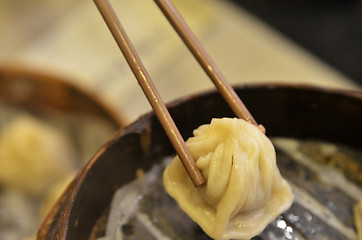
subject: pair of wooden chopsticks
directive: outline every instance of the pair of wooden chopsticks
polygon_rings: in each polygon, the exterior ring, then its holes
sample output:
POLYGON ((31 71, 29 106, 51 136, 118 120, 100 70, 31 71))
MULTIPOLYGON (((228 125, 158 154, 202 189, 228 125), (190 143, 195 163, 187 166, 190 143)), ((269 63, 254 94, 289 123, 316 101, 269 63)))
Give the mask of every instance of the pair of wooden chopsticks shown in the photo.
MULTIPOLYGON (((127 61, 137 80, 165 131, 195 186, 200 186, 205 183, 205 179, 198 168, 182 137, 156 89, 152 81, 121 24, 112 7, 108 0, 94 0, 95 3, 127 61)), ((257 123, 233 89, 228 83, 186 23, 170 0, 154 0, 198 61, 236 115, 236 116, 245 120, 259 127, 264 132, 266 131, 262 126, 257 123)))

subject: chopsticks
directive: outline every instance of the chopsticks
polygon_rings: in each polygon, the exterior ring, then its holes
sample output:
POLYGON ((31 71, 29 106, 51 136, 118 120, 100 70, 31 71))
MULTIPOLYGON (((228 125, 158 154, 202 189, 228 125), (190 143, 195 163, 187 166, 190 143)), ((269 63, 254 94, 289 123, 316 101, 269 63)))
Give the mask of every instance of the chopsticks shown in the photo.
MULTIPOLYGON (((132 71, 167 135, 181 160, 192 181, 196 187, 203 185, 205 180, 201 172, 197 167, 195 162, 173 120, 163 102, 147 71, 144 66, 121 24, 112 7, 108 0, 94 0, 97 7, 121 50, 132 71)), ((168 0, 154 0, 173 26, 215 85, 221 94, 237 116, 259 127, 259 129, 265 133, 264 127, 258 124, 247 109, 233 89, 228 83, 185 22, 172 3, 168 0)))
POLYGON ((205 180, 202 174, 198 168, 181 135, 169 113, 155 87, 147 71, 143 65, 127 35, 113 9, 108 0, 93 0, 103 17, 117 43, 143 91, 147 98, 166 133, 181 160, 184 166, 195 186, 200 186, 204 184, 205 180))
POLYGON ((265 129, 262 125, 258 125, 255 120, 234 90, 229 84, 221 72, 191 30, 176 8, 170 0, 154 0, 171 24, 189 49, 197 60, 206 73, 212 81, 222 96, 226 101, 233 111, 238 118, 241 118, 253 124, 259 128, 265 134, 265 129))

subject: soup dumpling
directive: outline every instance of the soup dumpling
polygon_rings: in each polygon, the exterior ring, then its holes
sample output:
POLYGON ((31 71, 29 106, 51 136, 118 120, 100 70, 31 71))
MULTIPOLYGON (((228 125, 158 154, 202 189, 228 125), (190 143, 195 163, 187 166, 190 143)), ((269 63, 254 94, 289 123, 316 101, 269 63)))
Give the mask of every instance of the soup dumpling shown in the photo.
POLYGON ((194 131, 194 137, 189 138, 186 143, 206 181, 203 186, 196 188, 193 184, 177 155, 163 173, 164 186, 169 195, 175 199, 184 212, 203 229, 206 234, 215 239, 249 239, 263 231, 265 227, 279 215, 290 207, 294 198, 289 185, 281 176, 277 167, 274 147, 268 138, 255 126, 241 119, 222 118, 212 120, 211 124, 203 125, 194 131))

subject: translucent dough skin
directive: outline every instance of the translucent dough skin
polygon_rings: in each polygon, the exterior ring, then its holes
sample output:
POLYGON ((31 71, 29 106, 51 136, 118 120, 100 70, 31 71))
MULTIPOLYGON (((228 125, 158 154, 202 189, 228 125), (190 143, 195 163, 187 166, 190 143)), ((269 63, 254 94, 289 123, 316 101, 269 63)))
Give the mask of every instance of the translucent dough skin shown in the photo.
POLYGON ((163 173, 164 186, 169 195, 175 199, 184 212, 203 229, 206 234, 215 239, 249 239, 263 231, 266 225, 291 206, 293 200, 293 196, 289 185, 281 176, 277 167, 274 147, 270 141, 257 127, 240 119, 224 118, 220 119, 213 119, 210 125, 203 125, 194 131, 194 137, 189 138, 186 143, 197 164, 206 180, 206 184, 200 188, 195 188, 177 155, 163 173))

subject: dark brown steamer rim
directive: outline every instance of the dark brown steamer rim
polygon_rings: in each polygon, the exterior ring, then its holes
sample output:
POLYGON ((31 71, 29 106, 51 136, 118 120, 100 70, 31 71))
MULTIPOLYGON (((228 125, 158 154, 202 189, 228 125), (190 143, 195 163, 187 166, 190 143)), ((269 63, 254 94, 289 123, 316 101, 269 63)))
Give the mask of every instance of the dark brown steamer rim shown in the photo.
MULTIPOLYGON (((125 183, 135 178, 135 171, 139 168, 148 169, 154 163, 166 156, 174 153, 173 149, 154 114, 151 112, 141 117, 132 124, 116 133, 113 139, 104 145, 77 176, 45 220, 39 230, 37 239, 62 239, 73 240, 88 239, 92 229, 98 219, 102 215, 109 205, 114 192, 125 183)), ((265 126, 268 136, 277 136, 292 137, 298 139, 318 139, 342 144, 355 148, 362 149, 362 141, 361 137, 362 129, 362 92, 339 90, 333 90, 303 85, 271 84, 236 86, 235 90, 258 122, 265 126)), ((168 109, 185 139, 192 135, 192 131, 202 124, 209 123, 211 118, 230 117, 234 116, 230 109, 219 94, 215 91, 209 91, 180 99, 167 105, 168 109)))

